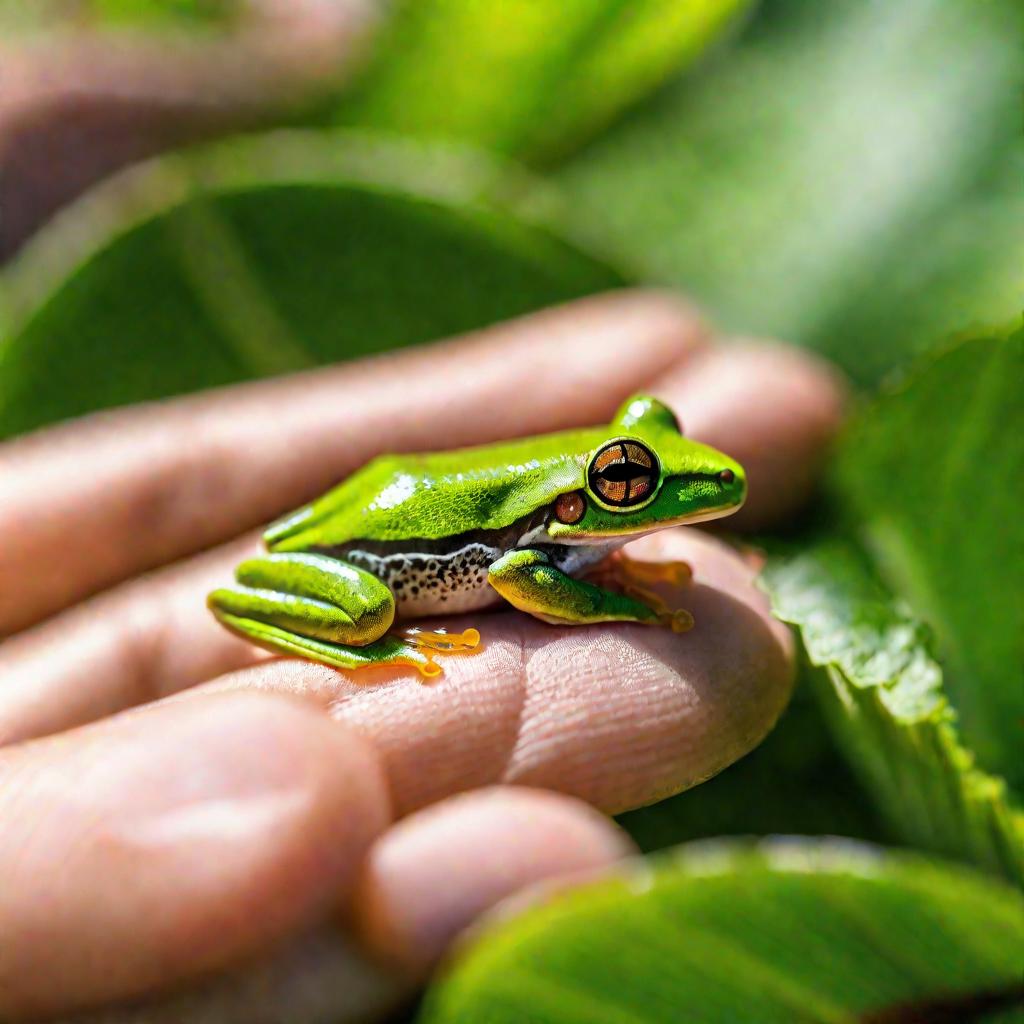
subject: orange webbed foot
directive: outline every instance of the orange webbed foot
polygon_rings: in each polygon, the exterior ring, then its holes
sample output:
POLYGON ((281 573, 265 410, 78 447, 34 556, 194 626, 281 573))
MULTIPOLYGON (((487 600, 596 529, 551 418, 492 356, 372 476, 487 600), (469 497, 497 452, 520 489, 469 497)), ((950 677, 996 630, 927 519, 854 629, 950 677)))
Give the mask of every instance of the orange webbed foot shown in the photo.
POLYGON ((425 661, 416 665, 423 676, 434 679, 443 673, 443 669, 434 659, 435 654, 460 654, 473 652, 479 647, 481 638, 479 631, 471 627, 461 632, 451 633, 442 628, 435 630, 424 630, 418 627, 409 627, 398 630, 399 635, 425 657, 425 661))
POLYGON ((690 586, 693 576, 691 565, 685 562, 653 562, 634 559, 622 552, 617 552, 598 567, 588 578, 602 586, 615 588, 647 605, 657 614, 659 624, 671 629, 675 633, 684 633, 693 627, 694 619, 686 609, 672 608, 652 586, 679 588, 690 586))

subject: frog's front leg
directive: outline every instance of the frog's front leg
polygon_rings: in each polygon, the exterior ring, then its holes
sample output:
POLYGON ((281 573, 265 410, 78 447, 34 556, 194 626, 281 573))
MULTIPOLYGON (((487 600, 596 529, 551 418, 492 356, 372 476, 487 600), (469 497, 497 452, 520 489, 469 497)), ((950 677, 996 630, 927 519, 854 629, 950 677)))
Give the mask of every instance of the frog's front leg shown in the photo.
POLYGON ((387 634, 395 618, 395 600, 389 588, 370 573, 324 554, 288 553, 252 558, 240 564, 236 571, 237 587, 214 590, 207 601, 216 618, 233 632, 272 652, 299 656, 349 670, 371 664, 405 664, 414 666, 427 676, 441 672, 432 659, 430 649, 410 638, 387 634))
POLYGON ((612 592, 586 581, 570 577, 556 568, 544 552, 525 548, 511 551, 491 565, 488 578, 492 587, 514 606, 544 621, 561 624, 573 623, 580 624, 620 621, 667 625, 675 631, 683 631, 693 623, 687 612, 674 611, 657 601, 648 602, 629 595, 612 592))

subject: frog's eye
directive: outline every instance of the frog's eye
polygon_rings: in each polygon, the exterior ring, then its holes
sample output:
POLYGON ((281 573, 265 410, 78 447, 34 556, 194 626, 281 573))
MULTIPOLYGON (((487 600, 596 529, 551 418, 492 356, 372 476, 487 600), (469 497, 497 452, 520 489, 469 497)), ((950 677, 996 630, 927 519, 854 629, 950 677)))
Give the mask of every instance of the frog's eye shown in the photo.
POLYGON ((555 514, 560 522, 567 525, 575 524, 582 518, 586 511, 586 499, 582 491, 576 491, 561 495, 555 501, 555 514))
POLYGON ((600 449, 591 462, 588 474, 588 481, 591 489, 606 504, 618 507, 627 507, 639 504, 649 498, 656 484, 658 471, 658 460, 652 451, 637 441, 628 440, 613 442, 600 449))

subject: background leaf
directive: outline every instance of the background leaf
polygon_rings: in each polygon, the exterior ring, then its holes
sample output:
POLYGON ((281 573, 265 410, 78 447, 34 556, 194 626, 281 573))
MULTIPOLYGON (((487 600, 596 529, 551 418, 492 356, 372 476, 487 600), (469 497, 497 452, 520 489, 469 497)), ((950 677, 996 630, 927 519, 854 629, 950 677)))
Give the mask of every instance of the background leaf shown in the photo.
POLYGON ((435 150, 419 150, 420 166, 402 149, 402 168, 417 167, 425 186, 412 190, 407 169, 396 184, 386 184, 387 148, 356 140, 348 151, 342 137, 298 133, 236 143, 186 157, 168 157, 117 183, 61 220, 7 274, 6 307, 31 311, 0 350, 0 438, 57 420, 122 403, 142 401, 444 337, 622 283, 618 274, 549 233, 479 197, 492 183, 485 168, 435 150), (360 176, 369 163, 375 180, 360 176))
POLYGON ((697 844, 623 878, 575 890, 482 934, 449 975, 429 992, 423 1019, 431 1024, 530 1022, 534 1024, 639 1024, 681 1019, 693 1024, 854 1023, 893 1006, 950 996, 968 1003, 971 995, 1002 989, 1008 1002, 1021 1003, 1019 951, 1024 943, 1024 901, 1018 892, 969 873, 917 858, 831 843, 775 843, 754 847, 697 844))
POLYGON ((959 713, 964 738, 986 768, 999 772, 1024 789, 1024 602, 1012 591, 1024 578, 1024 406, 1020 396, 1024 373, 1024 332, 1021 328, 1013 337, 978 339, 953 346, 915 371, 902 386, 888 389, 854 424, 838 459, 840 494, 859 516, 883 574, 934 629, 946 671, 946 687, 959 713))
POLYGON ((822 672, 811 676, 833 731, 896 833, 909 843, 970 861, 1024 884, 1024 814, 1009 801, 1004 781, 978 770, 957 735, 954 713, 942 690, 942 672, 930 654, 927 631, 903 609, 873 575, 865 559, 847 542, 830 538, 789 555, 771 557, 763 576, 776 615, 798 628, 809 662, 822 672))
POLYGON ((775 0, 747 36, 701 76, 682 80, 569 162, 556 176, 577 216, 598 244, 628 261, 637 277, 678 286, 706 303, 732 330, 775 336, 813 346, 835 358, 857 380, 869 384, 911 352, 956 329, 1017 315, 1024 292, 1024 198, 1019 185, 1024 153, 1019 127, 1019 93, 1024 74, 1024 18, 1018 5, 1007 2, 975 3, 970 0, 905 0, 897 4, 843 0, 824 5, 783 3, 775 0))
POLYGON ((666 0, 562 0, 510 0, 496 5, 469 0, 406 0, 400 7, 360 87, 342 102, 338 117, 347 124, 399 132, 405 135, 466 141, 504 153, 539 155, 562 152, 664 79, 672 71, 693 59, 750 5, 750 0, 691 0, 683 5, 666 0))

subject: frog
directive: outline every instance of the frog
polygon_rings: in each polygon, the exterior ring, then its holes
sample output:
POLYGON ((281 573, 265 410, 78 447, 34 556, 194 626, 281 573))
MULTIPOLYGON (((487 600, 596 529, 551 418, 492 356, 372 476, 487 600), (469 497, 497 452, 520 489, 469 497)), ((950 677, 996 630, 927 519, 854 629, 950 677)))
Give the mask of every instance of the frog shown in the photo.
POLYGON ((665 627, 682 634, 694 623, 688 610, 670 608, 650 584, 688 581, 691 572, 685 563, 639 563, 625 558, 620 548, 638 537, 666 528, 710 521, 736 512, 746 499, 747 483, 743 466, 715 448, 686 437, 672 408, 652 395, 638 394, 626 399, 609 424, 441 452, 379 455, 320 497, 271 524, 262 535, 266 552, 239 563, 233 585, 212 590, 207 604, 220 623, 239 636, 278 655, 296 656, 341 669, 399 665, 414 667, 427 677, 443 672, 436 655, 474 652, 480 645, 480 630, 425 629, 408 623, 427 617, 476 613, 505 603, 550 625, 630 623, 665 627))

